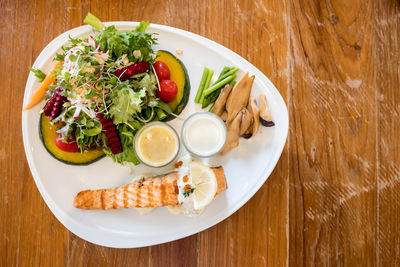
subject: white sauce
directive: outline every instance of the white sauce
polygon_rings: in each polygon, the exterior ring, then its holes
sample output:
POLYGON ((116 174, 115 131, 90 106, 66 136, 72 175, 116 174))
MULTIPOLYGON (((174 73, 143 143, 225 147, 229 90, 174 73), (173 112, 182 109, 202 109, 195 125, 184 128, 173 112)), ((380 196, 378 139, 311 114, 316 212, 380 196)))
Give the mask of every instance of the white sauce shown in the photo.
POLYGON ((179 191, 178 198, 178 202, 181 204, 177 207, 171 210, 169 207, 169 211, 174 214, 179 214, 177 213, 183 212, 183 214, 191 216, 199 213, 200 212, 194 209, 193 193, 192 193, 185 197, 184 193, 184 189, 185 185, 189 184, 194 189, 194 185, 192 179, 190 175, 190 169, 189 165, 191 161, 191 156, 188 154, 179 159, 178 162, 181 161, 182 163, 181 167, 177 168, 176 171, 178 171, 180 175, 177 181, 179 191), (184 178, 187 175, 187 180, 185 183, 184 178))
POLYGON ((211 156, 219 152, 223 147, 225 143, 226 139, 226 129, 225 125, 222 120, 215 115, 211 113, 206 112, 197 113, 189 117, 186 121, 183 127, 182 134, 183 142, 188 151, 198 156, 202 157, 206 157, 211 156))

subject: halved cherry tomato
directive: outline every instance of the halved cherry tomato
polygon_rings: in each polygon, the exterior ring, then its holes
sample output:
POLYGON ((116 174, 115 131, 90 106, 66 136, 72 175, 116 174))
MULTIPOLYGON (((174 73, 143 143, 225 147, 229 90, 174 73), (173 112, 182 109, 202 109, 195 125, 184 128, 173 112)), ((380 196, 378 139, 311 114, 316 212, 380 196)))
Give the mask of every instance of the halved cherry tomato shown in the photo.
POLYGON ((56 146, 60 149, 67 152, 77 152, 79 149, 78 144, 77 146, 76 140, 75 138, 71 138, 67 139, 67 142, 63 142, 62 137, 58 135, 55 141, 56 146))
POLYGON ((163 80, 169 80, 170 78, 170 71, 168 67, 164 62, 160 61, 156 61, 153 65, 154 68, 159 81, 161 82, 163 80))
POLYGON ((162 101, 166 102, 170 101, 176 97, 178 90, 176 83, 170 80, 162 80, 160 83, 161 90, 157 90, 157 97, 161 99, 162 101))

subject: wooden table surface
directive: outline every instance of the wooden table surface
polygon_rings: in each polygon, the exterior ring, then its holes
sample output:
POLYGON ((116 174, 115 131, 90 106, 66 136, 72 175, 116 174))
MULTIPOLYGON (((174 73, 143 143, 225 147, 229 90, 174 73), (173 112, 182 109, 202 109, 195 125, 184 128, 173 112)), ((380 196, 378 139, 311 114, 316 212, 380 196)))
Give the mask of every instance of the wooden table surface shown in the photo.
POLYGON ((208 266, 400 266, 400 73, 400 2, 396 0, 371 0, 311 1, 305 0, 181 1, 46 1, 0 0, 0 105, 1 109, 0 122, 0 180, 0 266, 13 266, 208 266), (202 35, 229 48, 248 60, 268 76, 285 99, 290 115, 290 129, 285 149, 273 173, 258 192, 247 204, 226 220, 203 232, 177 241, 155 246, 136 249, 112 249, 91 244, 70 233, 50 212, 37 189, 27 164, 22 143, 21 122, 21 108, 28 69, 45 45, 62 32, 81 25, 84 17, 89 10, 104 21, 137 21, 144 20, 176 27, 202 35))

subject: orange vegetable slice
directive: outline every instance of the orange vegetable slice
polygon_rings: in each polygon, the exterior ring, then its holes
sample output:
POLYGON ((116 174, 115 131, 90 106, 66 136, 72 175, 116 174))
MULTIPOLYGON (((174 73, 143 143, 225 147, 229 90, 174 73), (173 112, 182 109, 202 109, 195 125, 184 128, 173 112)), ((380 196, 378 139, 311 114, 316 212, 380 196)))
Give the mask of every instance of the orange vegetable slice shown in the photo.
POLYGON ((51 70, 47 75, 43 81, 41 85, 36 91, 31 98, 29 102, 25 107, 23 110, 25 111, 31 108, 41 101, 42 97, 43 98, 46 91, 51 84, 54 83, 55 79, 54 73, 56 69, 59 65, 63 64, 63 62, 57 61, 56 61, 53 66, 51 70))

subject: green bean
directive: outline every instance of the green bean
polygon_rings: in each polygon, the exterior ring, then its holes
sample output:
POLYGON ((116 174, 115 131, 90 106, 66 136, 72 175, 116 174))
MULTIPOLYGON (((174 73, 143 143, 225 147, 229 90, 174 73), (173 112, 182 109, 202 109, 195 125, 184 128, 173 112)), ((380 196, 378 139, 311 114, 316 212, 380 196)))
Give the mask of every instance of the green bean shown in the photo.
POLYGON ((222 70, 218 77, 216 82, 219 82, 222 76, 232 69, 233 69, 233 67, 229 67, 225 66, 222 70))
POLYGON ((195 99, 195 103, 200 103, 200 99, 203 92, 205 83, 207 79, 209 71, 211 71, 207 68, 204 68, 202 76, 200 83, 199 88, 196 95, 195 99))
POLYGON ((204 97, 204 98, 201 104, 202 104, 202 109, 206 108, 208 105, 216 101, 219 96, 220 92, 221 92, 222 88, 219 88, 212 93, 204 97))
POLYGON ((204 96, 204 91, 210 86, 210 82, 212 77, 214 73, 214 70, 209 70, 209 71, 206 82, 204 86, 203 92, 202 92, 199 103, 203 103, 205 95, 204 96))
POLYGON ((216 90, 222 87, 236 78, 236 74, 235 74, 228 76, 222 80, 217 83, 216 83, 212 86, 203 91, 203 95, 206 96, 210 94, 216 90))
POLYGON ((231 70, 223 74, 216 82, 217 84, 217 82, 221 81, 227 77, 236 73, 239 69, 240 68, 232 68, 231 70))
MULTIPOLYGON (((218 97, 220 93, 222 88, 216 90, 211 94, 207 96, 203 96, 202 94, 202 102, 201 100, 202 107, 203 109, 215 102, 218 97)), ((219 82, 220 80, 221 82, 221 77, 222 77, 227 73, 232 70, 236 68, 232 67, 225 66, 220 73, 217 80, 216 80, 214 84, 219 82)), ((234 82, 233 80, 231 83, 234 82)), ((206 87, 205 89, 207 89, 206 87)))

